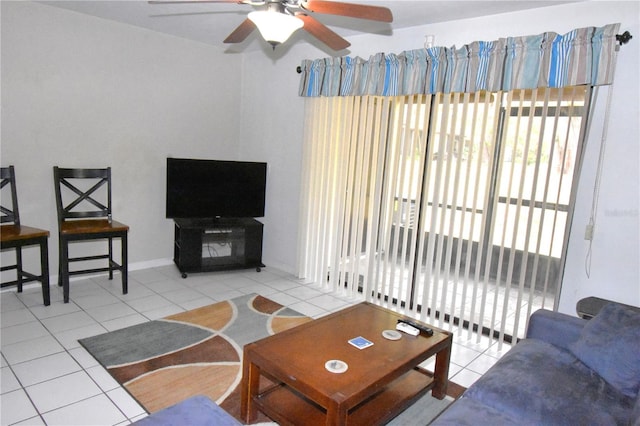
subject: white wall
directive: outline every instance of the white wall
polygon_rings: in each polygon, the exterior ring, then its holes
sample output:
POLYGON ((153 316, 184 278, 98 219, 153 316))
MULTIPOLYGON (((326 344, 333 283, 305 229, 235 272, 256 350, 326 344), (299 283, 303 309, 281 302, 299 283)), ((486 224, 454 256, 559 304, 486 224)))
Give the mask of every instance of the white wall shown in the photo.
MULTIPOLYGON (((570 242, 560 307, 561 311, 575 314, 575 303, 582 297, 594 295, 640 306, 639 192, 638 188, 640 163, 638 117, 640 87, 638 83, 640 28, 640 2, 595 1, 522 12, 411 28, 395 32, 393 36, 367 35, 348 37, 352 45, 349 55, 367 57, 378 52, 399 53, 404 50, 423 48, 426 34, 435 34, 435 45, 458 46, 477 40, 494 40, 501 37, 538 34, 549 30, 562 34, 576 28, 621 22, 621 31, 629 30, 635 38, 620 51, 600 196, 599 209, 593 244, 593 256, 590 279, 585 274, 585 257, 588 245, 583 238, 585 226, 588 222, 601 133, 598 125, 594 126, 587 148, 570 242)), ((267 50, 246 54, 243 69, 243 120, 250 120, 257 125, 244 127, 241 131, 242 148, 245 153, 260 152, 273 167, 269 177, 273 186, 268 196, 268 214, 265 220, 269 237, 265 242, 265 262, 295 271, 299 197, 301 173, 301 145, 304 101, 296 97, 299 79, 294 69, 302 60, 330 56, 326 53, 306 44, 298 44, 275 56, 267 50)), ((603 123, 603 112, 600 106, 593 123, 603 123)), ((599 106, 606 97, 607 88, 601 92, 599 106)), ((416 2, 416 7, 429 7, 428 2, 416 2)))
POLYGON ((1 165, 15 164, 22 223, 51 230, 49 253, 52 276, 57 274, 57 226, 52 167, 112 167, 114 218, 129 225, 129 260, 132 265, 169 259, 173 256, 173 224, 165 218, 165 160, 167 156, 235 159, 237 149, 240 103, 238 99, 241 58, 237 55, 227 55, 219 48, 36 3, 1 1, 2 108, 1 165))

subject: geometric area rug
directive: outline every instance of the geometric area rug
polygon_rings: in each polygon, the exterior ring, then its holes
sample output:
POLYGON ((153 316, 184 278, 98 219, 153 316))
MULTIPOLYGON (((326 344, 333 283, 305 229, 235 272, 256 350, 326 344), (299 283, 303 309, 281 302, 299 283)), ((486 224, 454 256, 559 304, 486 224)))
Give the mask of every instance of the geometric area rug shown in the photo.
POLYGON ((235 417, 239 419, 240 384, 242 376, 242 358, 244 345, 312 320, 312 319, 259 295, 251 294, 111 332, 78 340, 82 345, 150 414, 195 395, 206 395, 235 417))

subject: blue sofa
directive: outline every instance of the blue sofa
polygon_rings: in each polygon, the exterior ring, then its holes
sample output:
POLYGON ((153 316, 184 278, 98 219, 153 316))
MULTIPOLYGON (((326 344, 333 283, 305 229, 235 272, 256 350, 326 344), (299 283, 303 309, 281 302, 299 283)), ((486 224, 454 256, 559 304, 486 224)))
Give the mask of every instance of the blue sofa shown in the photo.
POLYGON ((609 303, 590 321, 547 310, 540 310, 531 315, 526 338, 519 342, 434 421, 432 425, 602 425, 640 425, 640 312, 615 303, 609 303))
POLYGON ((135 426, 210 426, 214 425, 219 426, 242 426, 240 422, 226 412, 210 399, 203 395, 197 395, 141 419, 134 423, 135 426))

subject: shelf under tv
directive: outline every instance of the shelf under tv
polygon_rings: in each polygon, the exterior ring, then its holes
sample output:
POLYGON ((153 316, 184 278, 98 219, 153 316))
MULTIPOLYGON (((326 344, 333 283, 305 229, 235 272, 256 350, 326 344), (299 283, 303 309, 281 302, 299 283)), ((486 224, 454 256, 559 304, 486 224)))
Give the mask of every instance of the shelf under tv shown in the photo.
POLYGON ((174 218, 174 261, 185 279, 188 273, 197 272, 255 268, 258 273, 265 266, 262 262, 262 252, 263 224, 253 218, 218 218, 214 219, 198 218, 174 218))

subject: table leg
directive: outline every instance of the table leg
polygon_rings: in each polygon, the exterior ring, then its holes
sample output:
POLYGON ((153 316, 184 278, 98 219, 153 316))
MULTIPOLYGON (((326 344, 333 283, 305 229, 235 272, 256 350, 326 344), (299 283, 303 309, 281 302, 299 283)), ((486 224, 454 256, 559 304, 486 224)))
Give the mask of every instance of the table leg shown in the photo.
POLYGON ((448 375, 450 362, 451 348, 452 341, 450 336, 447 346, 436 354, 436 362, 434 374, 434 386, 432 390, 432 396, 438 399, 443 399, 446 395, 448 384, 448 375))
POLYGON ((333 396, 334 400, 330 402, 329 406, 327 409, 326 426, 343 426, 347 424, 347 410, 345 404, 342 403, 344 398, 342 394, 338 394, 333 396))
POLYGON ((245 347, 243 366, 243 374, 241 392, 241 416, 246 423, 249 424, 255 421, 257 417, 257 408, 255 405, 253 398, 258 394, 259 390, 260 368, 251 362, 251 358, 245 347))

